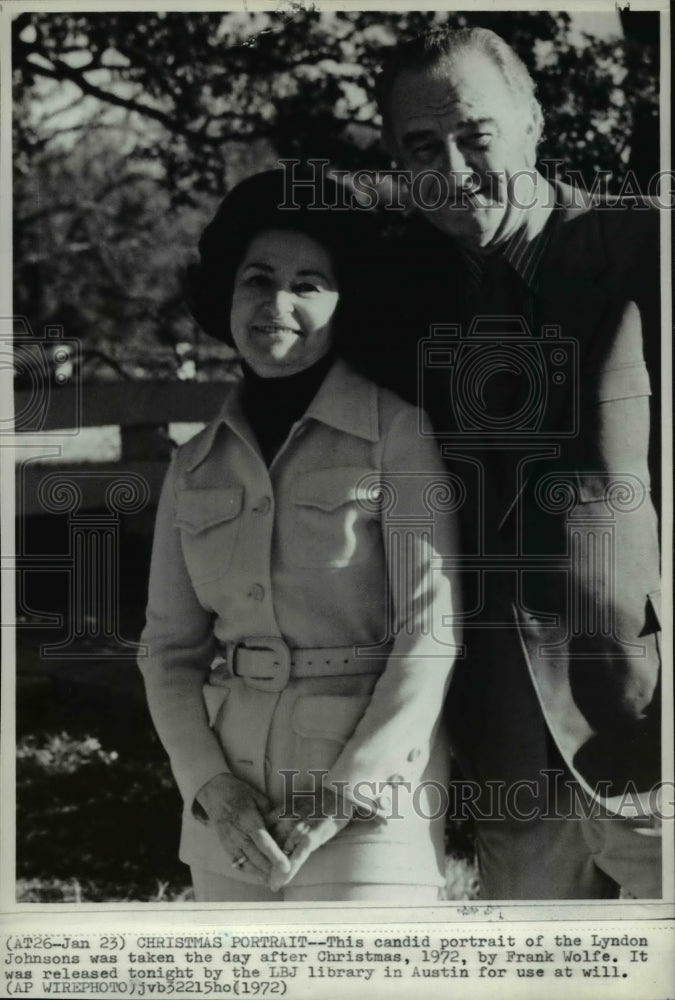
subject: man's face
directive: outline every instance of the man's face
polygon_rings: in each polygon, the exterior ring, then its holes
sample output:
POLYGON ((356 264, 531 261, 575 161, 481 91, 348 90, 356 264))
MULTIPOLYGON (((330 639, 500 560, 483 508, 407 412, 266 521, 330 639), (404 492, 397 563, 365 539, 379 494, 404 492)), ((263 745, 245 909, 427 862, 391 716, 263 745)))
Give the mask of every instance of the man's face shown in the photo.
POLYGON ((517 229, 523 217, 523 207, 532 201, 536 138, 531 109, 519 107, 500 70, 485 53, 468 51, 443 61, 438 67, 417 71, 405 71, 395 80, 391 96, 391 133, 389 140, 391 152, 413 176, 424 175, 413 188, 416 203, 434 225, 469 248, 477 249, 498 244, 517 229), (431 175, 431 170, 441 175, 440 179, 431 175))

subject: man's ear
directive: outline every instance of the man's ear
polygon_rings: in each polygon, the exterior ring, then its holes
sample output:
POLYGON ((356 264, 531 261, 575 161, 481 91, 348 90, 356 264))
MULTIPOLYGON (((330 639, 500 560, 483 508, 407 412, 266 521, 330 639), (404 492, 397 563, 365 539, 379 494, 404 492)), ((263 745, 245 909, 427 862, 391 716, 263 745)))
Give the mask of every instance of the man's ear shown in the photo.
POLYGON ((525 161, 528 169, 534 169, 536 165, 536 151, 537 145, 533 133, 534 129, 529 130, 526 136, 525 151, 525 161))
POLYGON ((539 136, 539 130, 534 119, 530 117, 525 125, 523 147, 524 145, 525 161, 528 169, 534 169, 537 157, 537 148, 539 136))
POLYGON ((541 137, 543 129, 543 121, 540 106, 534 101, 531 110, 527 117, 525 128, 525 149, 526 161, 528 168, 535 168, 537 157, 537 150, 541 137))

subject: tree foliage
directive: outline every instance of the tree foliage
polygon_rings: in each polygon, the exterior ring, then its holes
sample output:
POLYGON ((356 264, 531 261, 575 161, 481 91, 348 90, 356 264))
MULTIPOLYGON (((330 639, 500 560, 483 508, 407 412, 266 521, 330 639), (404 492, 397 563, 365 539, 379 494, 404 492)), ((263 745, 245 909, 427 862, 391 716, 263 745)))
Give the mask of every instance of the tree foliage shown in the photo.
MULTIPOLYGON (((291 3, 286 12, 245 14, 214 12, 23 12, 13 22, 13 60, 15 87, 15 196, 20 234, 17 243, 17 304, 36 323, 74 308, 85 337, 163 336, 169 340, 186 336, 171 268, 179 265, 218 197, 243 176, 274 163, 279 156, 326 158, 337 168, 386 168, 390 162, 378 142, 379 120, 373 96, 375 75, 394 42, 434 26, 480 24, 494 29, 513 45, 534 75, 547 121, 540 155, 581 172, 590 185, 596 170, 609 170, 618 188, 629 162, 635 108, 643 117, 657 114, 653 51, 639 42, 590 40, 579 46, 566 13, 530 12, 475 13, 358 11, 324 12, 291 3)), ((659 167, 655 148, 652 168, 659 167)))

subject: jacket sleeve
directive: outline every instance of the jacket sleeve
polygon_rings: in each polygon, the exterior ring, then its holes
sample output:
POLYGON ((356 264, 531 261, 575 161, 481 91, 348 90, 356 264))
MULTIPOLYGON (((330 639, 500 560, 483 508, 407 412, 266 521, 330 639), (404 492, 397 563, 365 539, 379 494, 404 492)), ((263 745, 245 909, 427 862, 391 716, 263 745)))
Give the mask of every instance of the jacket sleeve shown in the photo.
MULTIPOLYGON (((650 487, 651 474, 657 458, 658 405, 650 407, 650 396, 658 386, 658 289, 644 280, 646 262, 654 263, 654 219, 647 213, 633 219, 606 212, 602 223, 611 228, 617 255, 623 253, 603 277, 606 284, 604 315, 582 358, 579 436, 564 447, 557 465, 560 477, 568 481, 571 505, 559 518, 564 525, 565 551, 570 554, 569 595, 558 603, 568 607, 565 674, 572 700, 546 698, 547 716, 569 763, 592 787, 603 779, 620 788, 629 776, 641 788, 649 788, 660 776, 659 642, 658 633, 659 552, 658 525, 650 487), (626 234, 619 224, 633 234, 635 245, 626 250, 626 234), (577 708, 585 724, 580 728, 569 706, 577 708), (580 740, 585 727, 589 734, 580 740)), ((548 664, 536 654, 537 642, 530 642, 537 677, 554 668, 555 656, 548 664)), ((549 690, 565 693, 565 684, 558 681, 549 690)))
POLYGON ((606 354, 591 373, 586 399, 582 401, 582 417, 589 453, 578 473, 578 503, 568 518, 569 547, 575 556, 572 569, 575 588, 573 605, 581 617, 573 623, 570 647, 569 680, 573 699, 597 736, 575 756, 574 763, 584 775, 596 780, 616 774, 623 747, 633 758, 626 772, 643 784, 659 776, 659 716, 657 692, 660 664, 658 633, 659 552, 657 519, 650 493, 650 475, 647 460, 650 434, 649 381, 642 354, 643 317, 635 301, 625 304, 606 354), (615 748, 611 753, 601 750, 604 745, 615 748))
POLYGON ((658 213, 649 209, 605 214, 601 219, 618 260, 612 262, 617 288, 601 335, 589 347, 582 374, 582 457, 578 485, 579 505, 569 518, 570 529, 582 542, 575 577, 579 592, 579 606, 587 611, 588 622, 580 621, 580 641, 572 641, 570 679, 575 699, 595 730, 608 732, 644 720, 655 691, 659 670, 655 611, 659 586, 658 524, 651 489, 652 472, 659 470, 654 446, 659 440, 659 407, 657 402, 659 385, 658 213), (605 655, 594 663, 584 657, 586 652, 605 655))
POLYGON ((148 604, 138 663, 144 679, 149 709, 158 734, 169 756, 175 778, 186 805, 191 806, 199 789, 215 775, 229 770, 219 742, 209 726, 202 691, 214 655, 213 616, 201 606, 195 594, 183 558, 179 529, 175 527, 175 485, 177 472, 174 458, 166 475, 157 511, 150 575, 148 604))
POLYGON ((390 785, 418 781, 429 762, 457 650, 458 631, 452 619, 458 617, 458 586, 447 562, 459 554, 453 506, 459 485, 447 475, 434 441, 419 436, 416 410, 407 406, 396 414, 384 438, 382 457, 383 527, 391 610, 389 633, 393 643, 385 668, 374 689, 371 700, 356 729, 325 779, 358 805, 368 799, 386 810, 390 785))

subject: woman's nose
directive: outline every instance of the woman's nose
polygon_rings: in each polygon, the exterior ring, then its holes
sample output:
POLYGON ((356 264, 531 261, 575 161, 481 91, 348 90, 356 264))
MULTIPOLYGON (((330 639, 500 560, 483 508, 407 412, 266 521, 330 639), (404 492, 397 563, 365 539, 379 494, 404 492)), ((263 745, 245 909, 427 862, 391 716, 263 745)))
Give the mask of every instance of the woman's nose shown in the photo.
POLYGON ((275 289, 265 304, 265 307, 270 315, 277 316, 282 316, 292 311, 293 307, 293 297, 291 292, 285 289, 275 289))

